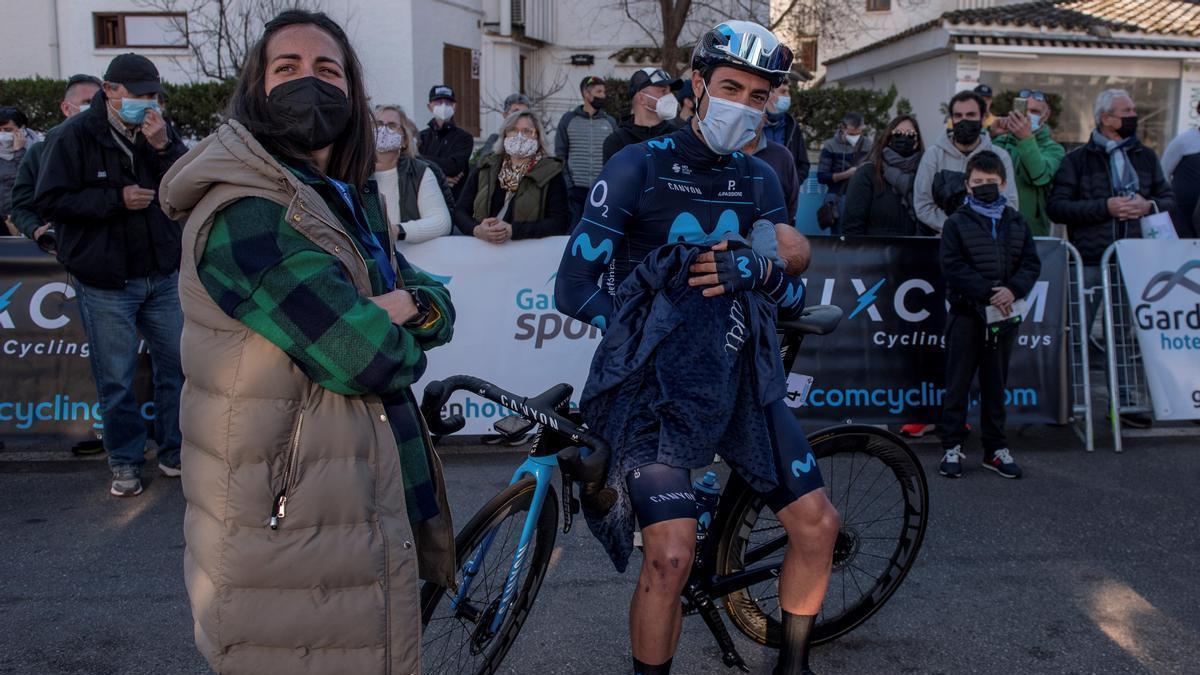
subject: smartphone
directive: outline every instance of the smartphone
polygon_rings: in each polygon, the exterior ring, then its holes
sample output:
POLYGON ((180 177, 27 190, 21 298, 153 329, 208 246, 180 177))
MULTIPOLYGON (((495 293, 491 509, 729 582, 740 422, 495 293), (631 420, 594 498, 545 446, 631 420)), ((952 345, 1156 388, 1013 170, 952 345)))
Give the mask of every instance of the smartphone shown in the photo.
POLYGON ((1028 98, 1017 97, 1013 99, 1012 110, 1019 112, 1023 115, 1027 115, 1027 108, 1028 98))

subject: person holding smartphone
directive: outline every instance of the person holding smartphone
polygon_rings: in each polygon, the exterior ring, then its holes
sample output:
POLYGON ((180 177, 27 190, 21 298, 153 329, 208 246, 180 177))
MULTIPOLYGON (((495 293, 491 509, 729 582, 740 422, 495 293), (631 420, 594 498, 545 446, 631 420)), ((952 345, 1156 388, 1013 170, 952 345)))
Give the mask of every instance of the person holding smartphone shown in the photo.
POLYGON ((1019 202, 1018 210, 1035 236, 1051 235, 1051 220, 1046 211, 1046 201, 1065 153, 1064 148, 1051 137, 1049 122, 1053 112, 1045 93, 1039 90, 1021 89, 1013 100, 1012 110, 1003 120, 1004 133, 993 139, 993 146, 1008 153, 1012 161, 1019 202))

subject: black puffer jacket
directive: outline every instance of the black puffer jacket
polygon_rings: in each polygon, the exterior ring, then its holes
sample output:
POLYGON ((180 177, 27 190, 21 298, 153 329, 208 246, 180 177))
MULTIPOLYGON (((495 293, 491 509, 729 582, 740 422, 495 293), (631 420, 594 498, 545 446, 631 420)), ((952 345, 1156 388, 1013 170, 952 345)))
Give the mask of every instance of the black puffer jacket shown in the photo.
MULTIPOLYGON (((1117 221, 1108 213, 1107 200, 1114 195, 1110 179, 1108 154, 1105 149, 1090 139, 1087 144, 1067 153, 1055 177, 1053 187, 1047 201, 1047 212, 1053 221, 1066 225, 1070 241, 1078 248, 1085 265, 1098 265, 1106 248, 1117 239, 1140 236, 1139 221, 1117 221)), ((1164 175, 1156 152, 1136 141, 1126 152, 1137 174, 1141 196, 1156 203, 1160 211, 1167 212, 1175 207, 1174 193, 1164 175)))
POLYGON ((164 215, 157 194, 147 209, 130 210, 125 207, 123 188, 133 185, 157 191, 165 172, 188 150, 174 128, 168 124, 169 144, 161 151, 154 149, 140 133, 132 147, 118 141, 108 119, 108 101, 102 90, 93 97, 89 111, 72 117, 55 129, 41 153, 41 163, 34 198, 34 207, 44 221, 56 223, 58 258, 72 275, 88 285, 113 289, 123 288, 127 280, 158 273, 166 275, 179 270, 181 250, 181 225, 164 215))
POLYGON ((977 213, 965 204, 945 221, 940 247, 941 266, 952 311, 961 314, 979 313, 987 305, 995 287, 1007 287, 1017 299, 1027 296, 1040 275, 1040 262, 1030 229, 1016 210, 1010 207, 1005 209, 996 226, 997 237, 993 238, 991 219, 977 213))
POLYGON ((849 236, 916 236, 921 234, 920 225, 911 206, 912 194, 907 195, 907 200, 885 181, 877 176, 872 165, 867 163, 850 179, 846 195, 846 203, 842 221, 842 234, 849 236))

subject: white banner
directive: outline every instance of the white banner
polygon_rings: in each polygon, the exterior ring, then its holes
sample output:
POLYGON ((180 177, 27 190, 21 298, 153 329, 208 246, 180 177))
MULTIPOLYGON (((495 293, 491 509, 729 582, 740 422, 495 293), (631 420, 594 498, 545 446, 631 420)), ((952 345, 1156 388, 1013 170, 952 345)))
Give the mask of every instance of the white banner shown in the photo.
POLYGON ((1126 239, 1117 242, 1117 256, 1132 312, 1156 419, 1163 420, 1200 419, 1200 240, 1161 241, 1126 239))
MULTIPOLYGON (((498 246, 469 237, 443 237, 403 248, 403 255, 413 264, 442 280, 450 291, 457 315, 453 341, 428 353, 428 369, 415 388, 420 397, 426 383, 458 374, 476 375, 520 396, 533 396, 562 381, 575 387, 573 402, 577 403, 601 334, 598 329, 560 314, 554 307, 555 274, 569 237, 562 236, 533 240, 510 241, 498 246)), ((451 399, 448 412, 463 414, 467 422, 462 434, 492 434, 492 423, 510 412, 489 401, 460 392, 451 399)))

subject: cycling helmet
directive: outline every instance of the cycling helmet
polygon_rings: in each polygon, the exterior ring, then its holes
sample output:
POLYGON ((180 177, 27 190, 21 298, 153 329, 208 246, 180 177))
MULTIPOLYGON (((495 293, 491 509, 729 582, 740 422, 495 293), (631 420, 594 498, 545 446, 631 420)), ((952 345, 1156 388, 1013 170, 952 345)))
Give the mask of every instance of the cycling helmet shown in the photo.
POLYGON ((713 69, 719 66, 728 66, 765 77, 774 88, 783 83, 789 73, 793 60, 793 50, 780 42, 776 36, 761 25, 750 21, 730 20, 719 24, 701 36, 693 52, 691 66, 707 78, 713 69))

